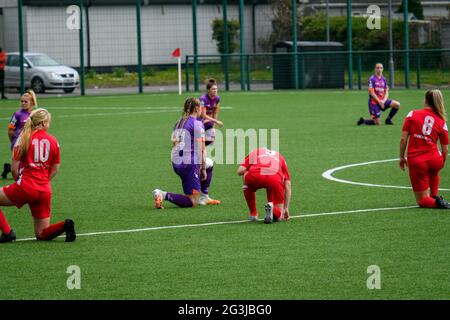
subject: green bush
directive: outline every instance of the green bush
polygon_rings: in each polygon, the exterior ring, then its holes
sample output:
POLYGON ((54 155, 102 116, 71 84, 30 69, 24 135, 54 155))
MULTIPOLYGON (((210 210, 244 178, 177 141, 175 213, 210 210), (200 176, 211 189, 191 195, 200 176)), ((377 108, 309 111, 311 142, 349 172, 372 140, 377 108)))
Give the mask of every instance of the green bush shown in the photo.
POLYGON ((151 67, 145 67, 143 73, 144 77, 151 77, 155 76, 155 68, 151 67))
POLYGON ((95 78, 96 74, 95 70, 91 69, 90 69, 85 73, 85 77, 88 79, 92 79, 95 78))
MULTIPOLYGON (((368 30, 367 25, 367 19, 363 17, 353 17, 352 20, 352 45, 354 50, 381 50, 389 48, 389 31, 387 18, 381 18, 381 29, 368 30)), ((301 28, 302 40, 307 41, 326 41, 326 19, 325 15, 316 15, 302 18, 301 28)), ((330 38, 334 41, 341 42, 347 48, 347 17, 330 17, 330 38)), ((395 49, 401 49, 403 42, 403 21, 393 20, 393 41, 395 49)))
MULTIPOLYGON (((213 40, 217 41, 218 52, 222 54, 225 53, 224 39, 225 41, 224 32, 224 28, 223 19, 217 18, 213 20, 212 25, 213 32, 212 37, 213 40)), ((228 21, 227 25, 228 27, 228 45, 229 53, 233 53, 239 46, 237 42, 237 38, 239 34, 239 21, 233 19, 228 21)))
POLYGON ((122 78, 124 77, 126 72, 125 68, 115 68, 113 71, 113 76, 116 78, 122 78))

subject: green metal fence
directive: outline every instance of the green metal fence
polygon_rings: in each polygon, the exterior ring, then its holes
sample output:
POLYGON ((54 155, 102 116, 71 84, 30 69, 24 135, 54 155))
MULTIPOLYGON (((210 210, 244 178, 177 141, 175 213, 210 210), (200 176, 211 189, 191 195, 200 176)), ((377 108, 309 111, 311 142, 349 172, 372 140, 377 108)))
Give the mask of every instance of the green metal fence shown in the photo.
MULTIPOLYGON (((258 27, 254 17, 256 1, 233 0, 209 1, 188 0, 172 1, 185 4, 177 8, 151 0, 115 0, 113 5, 108 5, 109 1, 83 0, 38 1, 18 0, 16 6, 10 6, 2 10, 8 28, 5 32, 3 47, 7 51, 19 51, 17 66, 19 83, 12 86, 23 92, 26 87, 32 86, 33 80, 28 78, 25 53, 31 51, 50 53, 56 60, 77 70, 80 76, 77 93, 81 95, 98 93, 102 87, 113 87, 109 92, 120 91, 119 87, 127 87, 130 92, 142 93, 154 87, 176 91, 177 79, 176 59, 170 58, 170 52, 177 47, 181 47, 184 61, 183 80, 186 90, 202 91, 205 80, 215 78, 224 86, 220 89, 229 90, 336 88, 364 89, 376 61, 385 64, 385 77, 389 79, 389 58, 393 56, 395 70, 392 87, 449 86, 450 49, 431 49, 409 50, 408 19, 404 20, 403 50, 360 51, 352 50, 352 0, 347 0, 347 36, 349 40, 345 51, 327 52, 306 52, 297 47, 299 18, 297 9, 304 5, 294 0, 285 0, 291 4, 292 35, 293 53, 257 53, 255 31, 258 27), (230 18, 239 20, 239 47, 236 53, 217 54, 217 50, 211 44, 211 23, 214 18, 222 19, 225 25, 224 32, 228 30, 226 26, 230 18), (70 19, 77 20, 78 28, 72 29, 67 25, 70 19), (203 54, 212 50, 214 54, 203 54), (160 23, 170 20, 170 24, 160 23)), ((225 52, 229 52, 228 37, 225 33, 225 52)), ((404 17, 408 17, 407 0, 403 0, 405 5, 404 17)), ((59 79, 69 83, 71 79, 59 79)), ((266 25, 272 23, 267 18, 266 25)))
MULTIPOLYGON (((242 86, 245 90, 266 89, 295 89, 295 72, 292 67, 297 59, 299 65, 298 70, 298 89, 319 88, 349 88, 352 84, 354 89, 363 89, 367 88, 369 77, 373 74, 375 64, 381 62, 385 67, 384 76, 389 79, 389 72, 388 68, 391 51, 387 50, 379 50, 377 51, 330 51, 294 53, 246 54, 242 57, 247 67, 242 76, 240 69, 241 54, 219 55, 200 55, 196 57, 199 62, 199 73, 197 77, 194 76, 194 56, 186 56, 185 63, 185 70, 186 90, 189 91, 200 86, 210 78, 217 78, 224 88, 228 87, 235 90, 242 86), (348 61, 351 61, 352 69, 348 68, 348 61), (196 77, 200 83, 194 84, 196 77), (241 84, 241 78, 245 79, 241 84), (229 63, 224 63, 225 59, 229 63)), ((390 87, 406 87, 406 84, 418 88, 429 86, 450 86, 450 49, 419 49, 417 50, 393 50, 394 66, 394 83, 390 83, 390 87), (409 59, 409 65, 406 64, 409 59)))

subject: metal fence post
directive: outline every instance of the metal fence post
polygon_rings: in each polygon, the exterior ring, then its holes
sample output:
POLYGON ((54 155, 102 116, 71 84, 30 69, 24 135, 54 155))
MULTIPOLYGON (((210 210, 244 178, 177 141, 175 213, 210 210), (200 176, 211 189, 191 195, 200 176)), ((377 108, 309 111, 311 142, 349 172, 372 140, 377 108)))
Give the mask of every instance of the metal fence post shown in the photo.
POLYGON ((136 13, 137 35, 137 39, 138 61, 138 75, 139 93, 143 93, 143 85, 142 64, 142 52, 141 31, 141 0, 136 0, 136 13))
POLYGON ((186 92, 189 92, 190 90, 189 69, 189 57, 190 56, 186 55, 185 66, 186 85, 186 92))
POLYGON ((301 65, 301 88, 304 89, 305 89, 305 59, 304 54, 300 53, 301 65))
POLYGON ((352 49, 352 0, 347 0, 347 39, 348 43, 347 47, 348 55, 348 84, 349 90, 353 88, 353 78, 352 49))
POLYGON ((247 90, 250 91, 250 65, 249 61, 250 59, 250 55, 247 54, 246 57, 246 74, 247 86, 247 90))
POLYGON ((85 94, 85 70, 84 63, 84 37, 83 32, 84 34, 83 19, 83 0, 79 0, 80 15, 80 19, 79 40, 80 62, 80 87, 81 95, 84 96, 85 94))
POLYGON ((22 8, 23 10, 23 2, 24 1, 20 0, 18 2, 18 18, 19 46, 20 55, 19 53, 20 80, 20 91, 21 95, 25 92, 24 73, 24 54, 23 33, 23 16, 22 18, 23 13, 22 8))
POLYGON ((393 43, 392 14, 392 0, 389 0, 388 7, 389 12, 388 16, 389 26, 389 48, 390 52, 389 57, 390 55, 389 62, 389 69, 390 87, 393 88, 395 87, 394 65, 393 52, 393 43))
POLYGON ((244 27, 243 29, 244 23, 244 0, 240 0, 239 3, 239 15, 240 35, 240 78, 241 90, 245 90, 244 76, 245 68, 244 63, 245 65, 244 58, 244 27))
POLYGON ((296 1, 298 0, 292 0, 292 22, 293 44, 293 53, 294 75, 294 88, 297 89, 299 88, 299 80, 298 61, 298 57, 297 36, 297 6, 296 1))
POLYGON ((199 91, 199 81, 198 60, 198 52, 197 31, 197 0, 192 0, 192 9, 193 37, 194 59, 194 87, 195 91, 199 91))
POLYGON ((416 60, 417 66, 417 88, 420 89, 421 87, 421 60, 420 53, 418 50, 416 53, 417 62, 416 60))
POLYGON ((362 60, 360 52, 358 55, 358 89, 361 90, 362 86, 361 82, 362 72, 362 60))
POLYGON ((229 45, 228 24, 227 11, 228 1, 226 0, 222 0, 223 16, 224 38, 224 52, 225 56, 223 56, 225 84, 225 91, 229 91, 229 56, 226 54, 229 54, 229 45))
POLYGON ((410 57, 409 46, 409 40, 408 19, 408 0, 403 0, 404 10, 403 15, 404 13, 404 33, 403 31, 404 39, 405 60, 404 65, 405 63, 405 72, 404 70, 405 76, 405 87, 408 88, 410 87, 409 71, 410 60, 409 62, 410 57))

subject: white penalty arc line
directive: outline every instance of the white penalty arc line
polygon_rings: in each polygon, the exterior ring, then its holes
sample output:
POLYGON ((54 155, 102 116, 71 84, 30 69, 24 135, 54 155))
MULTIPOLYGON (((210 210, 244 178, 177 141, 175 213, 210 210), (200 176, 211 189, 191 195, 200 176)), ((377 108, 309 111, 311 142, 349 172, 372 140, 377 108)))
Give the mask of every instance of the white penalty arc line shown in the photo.
MULTIPOLYGON (((253 222, 249 220, 236 220, 234 221, 223 221, 206 223, 192 224, 177 225, 165 226, 151 227, 135 229, 117 230, 96 232, 77 234, 77 237, 115 234, 126 233, 131 233, 162 230, 169 229, 189 228, 202 227, 222 225, 232 224, 247 223, 253 222)), ((383 211, 403 210, 406 209, 418 208, 418 206, 405 206, 401 207, 376 208, 368 209, 362 209, 346 211, 329 212, 321 213, 302 214, 300 215, 290 216, 290 219, 306 218, 337 215, 357 213, 361 213, 383 211)), ((22 239, 17 239, 16 242, 32 241, 37 239, 34 238, 26 238, 22 239)), ((66 236, 61 236, 58 238, 63 238, 66 236)), ((259 219, 260 222, 264 219, 259 219)))
MULTIPOLYGON (((379 163, 398 161, 400 159, 398 158, 393 159, 381 160, 346 165, 330 169, 322 173, 322 177, 329 180, 342 183, 349 184, 365 186, 372 187, 393 188, 398 189, 407 189, 412 190, 412 188, 404 186, 386 185, 358 182, 342 179, 337 178, 333 176, 333 173, 345 169, 353 167, 361 166, 379 163)), ((440 191, 450 191, 450 189, 443 188, 439 188, 440 191)))

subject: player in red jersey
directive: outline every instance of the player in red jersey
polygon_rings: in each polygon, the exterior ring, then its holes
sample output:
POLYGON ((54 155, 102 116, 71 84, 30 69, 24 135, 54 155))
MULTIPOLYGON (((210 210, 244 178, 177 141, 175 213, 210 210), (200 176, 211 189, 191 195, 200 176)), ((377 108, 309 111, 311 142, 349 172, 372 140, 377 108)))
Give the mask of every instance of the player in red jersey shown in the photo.
POLYGON ((283 156, 277 152, 263 148, 258 148, 247 155, 244 161, 239 167, 237 173, 239 176, 243 176, 243 189, 245 198, 250 211, 250 220, 257 220, 258 214, 256 207, 256 203, 255 192, 262 188, 266 189, 268 202, 265 206, 265 211, 266 215, 264 220, 265 224, 289 219, 289 206, 291 195, 291 185, 289 171, 285 160, 283 156))
MULTIPOLYGON (((34 221, 35 236, 39 240, 52 240, 64 232, 66 233, 66 242, 73 242, 76 237, 73 220, 69 219, 50 225, 50 209, 52 193, 50 184, 50 180, 56 175, 60 164, 60 149, 57 139, 46 132, 50 125, 51 115, 47 110, 39 108, 33 111, 27 120, 17 142, 14 147, 12 163, 12 172, 15 183, 0 188, 0 206, 15 206, 20 208, 25 204, 29 205, 34 221)), ((0 237, 0 242, 12 242, 16 240, 16 234, 10 227, 2 211, 0 209, 0 229, 3 233, 0 237)))
POLYGON ((442 93, 438 90, 430 90, 425 93, 424 109, 411 111, 406 117, 400 142, 400 167, 403 171, 407 165, 409 168, 409 174, 416 200, 420 207, 433 208, 450 209, 450 205, 438 195, 438 189, 440 180, 439 171, 444 167, 448 152, 448 146, 449 142, 448 133, 448 128, 446 122, 446 113, 442 93), (439 139, 441 146, 440 152, 436 143, 439 139), (408 145, 407 159, 405 157, 405 152, 408 145))

